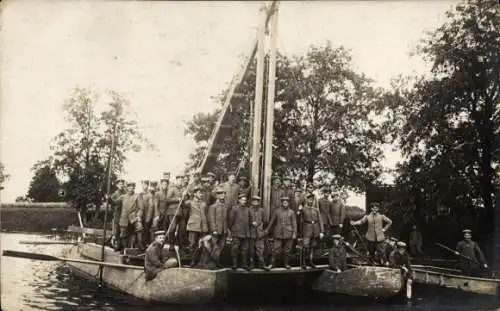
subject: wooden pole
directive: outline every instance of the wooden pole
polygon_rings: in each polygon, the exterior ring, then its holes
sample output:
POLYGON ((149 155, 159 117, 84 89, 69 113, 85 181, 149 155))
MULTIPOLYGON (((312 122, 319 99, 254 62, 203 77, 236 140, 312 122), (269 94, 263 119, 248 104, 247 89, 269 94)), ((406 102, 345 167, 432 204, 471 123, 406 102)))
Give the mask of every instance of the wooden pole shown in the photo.
POLYGON ((263 203, 267 220, 269 220, 270 214, 271 192, 272 169, 273 141, 274 110, 275 89, 276 69, 276 59, 277 37, 277 29, 278 9, 276 5, 271 18, 270 47, 268 73, 267 106, 266 117, 265 148, 264 171, 263 203))
POLYGON ((257 63, 256 74, 256 84, 254 106, 253 133, 252 135, 251 178, 252 195, 259 195, 260 185, 260 165, 261 145, 262 109, 264 73, 264 45, 266 21, 267 13, 265 4, 260 10, 261 21, 259 26, 258 35, 257 63))

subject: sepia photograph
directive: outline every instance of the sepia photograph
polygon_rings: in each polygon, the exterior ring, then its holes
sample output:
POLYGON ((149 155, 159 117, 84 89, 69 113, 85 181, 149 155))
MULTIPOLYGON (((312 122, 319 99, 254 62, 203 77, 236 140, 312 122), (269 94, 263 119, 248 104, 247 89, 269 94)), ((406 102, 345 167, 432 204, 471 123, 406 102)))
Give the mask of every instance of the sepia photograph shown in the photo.
POLYGON ((291 310, 382 311, 500 311, 500 54, 500 4, 498 0, 146 1, 9 0, 0 2, 0 309, 6 311, 64 310, 122 311, 208 310, 279 311, 291 310))

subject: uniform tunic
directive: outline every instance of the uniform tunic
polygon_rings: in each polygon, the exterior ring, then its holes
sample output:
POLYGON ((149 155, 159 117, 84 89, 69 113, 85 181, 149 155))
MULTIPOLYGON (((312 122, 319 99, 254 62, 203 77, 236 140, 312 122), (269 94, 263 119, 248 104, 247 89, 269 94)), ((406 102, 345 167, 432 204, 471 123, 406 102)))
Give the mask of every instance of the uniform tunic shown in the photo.
POLYGON ((269 223, 267 231, 269 232, 272 227, 274 226, 273 238, 275 239, 273 247, 273 253, 274 255, 278 254, 282 249, 286 258, 290 253, 292 249, 293 245, 293 241, 297 235, 297 223, 296 214, 293 210, 289 209, 285 209, 281 207, 275 213, 271 219, 269 223))
POLYGON ((335 270, 339 269, 343 271, 346 267, 347 262, 346 259, 346 250, 344 246, 340 243, 337 245, 333 245, 329 252, 329 265, 331 269, 335 270))
POLYGON ((397 248, 390 253, 389 260, 390 267, 397 268, 406 267, 410 272, 411 270, 411 266, 409 256, 407 252, 406 251, 402 252, 400 252, 397 248))
POLYGON ((196 232, 203 232, 203 233, 208 231, 208 224, 206 216, 206 204, 202 201, 195 198, 195 199, 185 203, 189 206, 189 217, 187 225, 187 231, 196 232))
POLYGON ((331 226, 335 227, 343 224, 345 217, 345 208, 341 200, 334 200, 330 205, 331 211, 330 209, 331 221, 331 226))
POLYGON ((141 193, 142 198, 144 206, 143 220, 145 224, 150 224, 155 214, 155 209, 157 209, 156 200, 155 194, 149 191, 145 193, 141 193))
POLYGON ((457 243, 456 249, 460 254, 469 258, 470 260, 464 258, 460 258, 460 267, 464 273, 472 275, 479 274, 479 264, 485 264, 485 258, 478 244, 471 240, 462 240, 457 243))
POLYGON ((111 200, 113 207, 112 231, 114 236, 117 237, 119 236, 120 232, 119 222, 122 208, 121 199, 124 194, 126 194, 126 191, 121 189, 117 189, 111 196, 111 200))
POLYGON ((208 226, 211 233, 215 232, 219 235, 225 235, 227 231, 227 221, 228 215, 227 211, 226 204, 219 201, 217 201, 209 207, 208 212, 208 226))
POLYGON ((240 190, 240 186, 236 183, 232 182, 234 183, 227 182, 225 185, 227 206, 231 207, 237 205, 238 201, 238 195, 240 190))
POLYGON ((305 248, 311 246, 315 247, 320 234, 324 232, 324 227, 322 218, 319 210, 311 206, 306 206, 302 211, 302 223, 303 221, 302 230, 302 236, 305 248))
POLYGON ((156 224, 155 228, 160 229, 158 228, 165 229, 166 218, 167 204, 167 191, 169 190, 159 190, 156 194, 156 199, 158 206, 158 214, 154 216, 156 217, 157 215, 159 224, 156 224))
POLYGON ((126 194, 122 196, 122 211, 119 223, 120 227, 126 227, 130 224, 135 224, 137 221, 142 219, 143 209, 143 201, 141 196, 137 194, 126 194))
POLYGON ((145 277, 147 281, 154 279, 158 273, 165 269, 164 265, 165 261, 162 251, 162 245, 156 241, 153 241, 146 250, 144 263, 145 277))
POLYGON ((250 236, 249 245, 249 251, 251 263, 256 255, 260 263, 264 265, 264 253, 265 245, 264 241, 265 231, 265 217, 264 210, 259 206, 253 206, 249 208, 250 220, 250 225, 249 238, 250 236))
POLYGON ((167 203, 166 215, 168 216, 170 221, 171 221, 171 216, 172 218, 175 214, 177 210, 179 202, 180 202, 182 193, 177 185, 172 185, 174 186, 169 187, 166 197, 166 205, 167 203))
POLYGON ((229 215, 229 221, 228 226, 231 232, 232 240, 231 251, 231 255, 233 259, 233 264, 236 265, 240 252, 243 259, 243 264, 246 265, 246 256, 248 249, 249 225, 250 216, 248 207, 240 205, 237 205, 232 208, 229 215))
POLYGON ((330 229, 333 224, 332 215, 332 202, 331 202, 325 198, 322 198, 318 200, 318 206, 322 217, 324 228, 325 226, 325 232, 326 232, 330 233, 330 229))
POLYGON ((355 225, 359 225, 367 223, 368 227, 365 236, 366 240, 373 242, 379 242, 385 240, 385 235, 383 230, 384 226, 384 223, 387 223, 389 227, 393 222, 389 218, 382 214, 375 214, 371 213, 367 215, 364 215, 362 219, 354 222, 355 225))

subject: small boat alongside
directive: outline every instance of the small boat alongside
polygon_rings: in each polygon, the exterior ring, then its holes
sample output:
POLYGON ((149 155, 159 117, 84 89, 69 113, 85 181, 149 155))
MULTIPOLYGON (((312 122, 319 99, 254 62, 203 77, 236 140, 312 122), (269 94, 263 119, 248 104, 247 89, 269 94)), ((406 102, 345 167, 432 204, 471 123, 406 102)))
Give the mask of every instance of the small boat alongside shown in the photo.
POLYGON ((457 270, 440 268, 429 266, 412 266, 412 276, 415 283, 438 286, 479 294, 494 296, 500 296, 500 279, 485 278, 462 275, 456 273, 457 270))
POLYGON ((323 271, 319 278, 314 282, 313 289, 319 291, 335 294, 341 294, 355 296, 369 297, 379 299, 388 299, 396 296, 400 294, 404 283, 400 270, 391 268, 375 266, 357 266, 341 272, 332 271, 328 269, 323 271))

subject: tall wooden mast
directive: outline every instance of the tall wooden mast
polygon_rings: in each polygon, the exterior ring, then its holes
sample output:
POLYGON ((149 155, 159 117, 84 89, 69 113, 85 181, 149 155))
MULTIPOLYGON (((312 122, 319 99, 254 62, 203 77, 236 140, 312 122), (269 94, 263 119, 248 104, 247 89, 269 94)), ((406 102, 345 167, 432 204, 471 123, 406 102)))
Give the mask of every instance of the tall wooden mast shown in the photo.
POLYGON ((266 109, 266 119, 265 142, 264 167, 263 203, 267 220, 270 216, 271 193, 272 171, 273 147, 273 136, 274 114, 275 83, 276 75, 276 60, 277 38, 278 7, 277 4, 273 12, 271 12, 271 18, 270 22, 271 26, 270 35, 270 46, 268 72, 268 83, 266 109))

